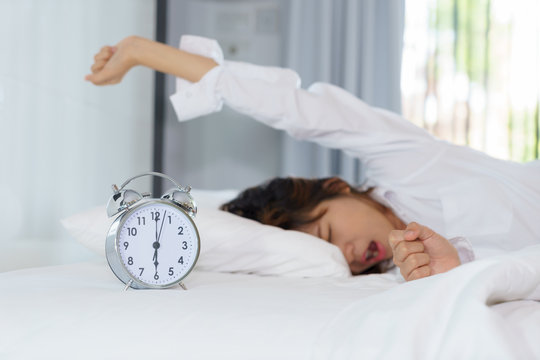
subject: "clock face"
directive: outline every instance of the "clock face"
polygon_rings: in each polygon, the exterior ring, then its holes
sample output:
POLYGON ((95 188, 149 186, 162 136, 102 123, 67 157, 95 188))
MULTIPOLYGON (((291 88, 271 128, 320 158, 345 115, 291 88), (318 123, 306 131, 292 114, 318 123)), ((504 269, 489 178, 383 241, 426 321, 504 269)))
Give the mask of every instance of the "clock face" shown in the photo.
POLYGON ((199 253, 199 240, 198 233, 190 217, 177 207, 161 201, 151 201, 133 209, 122 223, 116 241, 117 251, 126 270, 130 273, 132 277, 146 284, 157 287, 164 287, 178 282, 188 274, 195 264, 199 253))

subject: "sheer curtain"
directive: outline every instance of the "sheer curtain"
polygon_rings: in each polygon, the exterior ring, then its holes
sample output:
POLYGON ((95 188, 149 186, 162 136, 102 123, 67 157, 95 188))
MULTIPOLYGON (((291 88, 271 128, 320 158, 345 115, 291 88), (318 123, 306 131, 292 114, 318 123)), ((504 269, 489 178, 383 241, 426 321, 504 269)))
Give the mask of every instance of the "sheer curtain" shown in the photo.
MULTIPOLYGON (((386 0, 297 0, 289 2, 287 55, 284 64, 298 71, 302 78, 303 85, 307 86, 316 81, 328 82, 344 88, 374 106, 381 107, 399 113, 401 109, 400 76, 403 28, 404 20, 404 1, 386 0)), ((361 164, 339 151, 326 149, 309 143, 296 141, 284 134, 283 142, 282 175, 289 175, 313 177, 338 175, 353 183, 361 182, 361 164)))
POLYGON ((111 182, 121 182, 135 173, 150 170, 152 157, 153 77, 149 70, 137 69, 128 75, 120 86, 98 88, 84 81, 84 77, 93 61, 93 55, 105 44, 114 44, 127 35, 134 34, 152 38, 154 31, 154 2, 145 0, 88 1, 80 0, 0 0, 0 7, 0 198, 4 201, 0 207, 0 246, 12 246, 19 241, 63 239, 67 237, 59 223, 60 219, 93 206, 104 204, 108 199, 111 182))

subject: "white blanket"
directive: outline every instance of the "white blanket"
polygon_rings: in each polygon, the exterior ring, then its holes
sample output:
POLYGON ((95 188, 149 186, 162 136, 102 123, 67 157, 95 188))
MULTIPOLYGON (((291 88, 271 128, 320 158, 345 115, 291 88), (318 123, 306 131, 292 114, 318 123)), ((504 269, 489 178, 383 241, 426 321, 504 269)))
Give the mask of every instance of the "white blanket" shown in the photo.
POLYGON ((529 323, 530 328, 524 328, 506 321, 493 308, 494 304, 522 299, 540 300, 540 244, 508 255, 469 263, 444 274, 406 283, 370 297, 362 299, 350 305, 328 325, 321 335, 314 357, 318 359, 357 359, 360 353, 363 358, 378 359, 396 359, 400 358, 423 359, 525 359, 540 358, 540 306, 536 306, 536 310, 532 315, 536 320, 529 323))
POLYGON ((195 271, 187 280, 188 292, 177 288, 159 291, 122 291, 123 286, 110 271, 104 261, 22 270, 0 274, 0 359, 199 359, 397 359, 484 359, 540 358, 540 302, 525 299, 540 300, 540 245, 507 255, 466 264, 445 274, 407 283, 394 274, 373 275, 350 278, 290 278, 195 271))

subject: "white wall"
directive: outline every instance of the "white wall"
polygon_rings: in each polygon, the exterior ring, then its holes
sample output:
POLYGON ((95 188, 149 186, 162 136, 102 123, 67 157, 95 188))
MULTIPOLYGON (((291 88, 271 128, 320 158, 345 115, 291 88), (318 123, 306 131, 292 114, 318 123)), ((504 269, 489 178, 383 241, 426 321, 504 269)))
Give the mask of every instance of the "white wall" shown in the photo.
POLYGON ((114 44, 127 35, 134 34, 152 38, 154 33, 155 2, 147 0, 45 0, 0 0, 0 200, 0 247, 12 246, 16 241, 63 239, 67 237, 58 220, 74 213, 107 202, 111 183, 122 183, 128 176, 151 169, 153 116, 153 73, 145 69, 137 69, 129 74, 121 85, 99 88, 83 81, 93 61, 93 55, 105 44, 114 44))

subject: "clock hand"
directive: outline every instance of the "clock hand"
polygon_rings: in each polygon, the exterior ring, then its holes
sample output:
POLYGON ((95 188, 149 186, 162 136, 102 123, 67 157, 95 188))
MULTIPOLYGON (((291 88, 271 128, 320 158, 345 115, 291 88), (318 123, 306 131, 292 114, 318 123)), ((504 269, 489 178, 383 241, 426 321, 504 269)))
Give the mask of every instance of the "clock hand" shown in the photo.
MULTIPOLYGON (((158 252, 157 247, 155 247, 153 260, 154 262, 155 270, 156 275, 157 273, 157 268, 159 263, 158 260, 158 252)), ((157 246, 159 247, 159 243, 156 242, 157 246)))
POLYGON ((159 218, 157 216, 156 219, 156 240, 153 244, 154 249, 154 259, 153 257, 155 269, 155 273, 157 276, 157 268, 159 263, 158 260, 158 250, 160 246, 160 243, 159 243, 165 219, 166 211, 165 209, 163 216, 163 218, 159 233, 157 231, 158 222, 159 218))
POLYGON ((157 268, 159 263, 158 260, 158 249, 160 245, 159 243, 158 226, 159 217, 159 212, 156 213, 158 214, 155 218, 156 224, 156 229, 155 233, 156 235, 156 239, 153 243, 154 253, 153 259, 153 263, 155 267, 155 272, 157 276, 157 268))
MULTIPOLYGON (((166 211, 165 209, 163 216, 163 218, 161 226, 158 237, 157 236, 157 241, 159 244, 161 234, 163 227, 165 219, 166 211)), ((156 224, 157 226, 157 223, 156 224)))
POLYGON ((158 241, 158 224, 159 216, 159 212, 156 213, 158 214, 155 218, 156 224, 156 228, 155 232, 156 242, 158 241))

